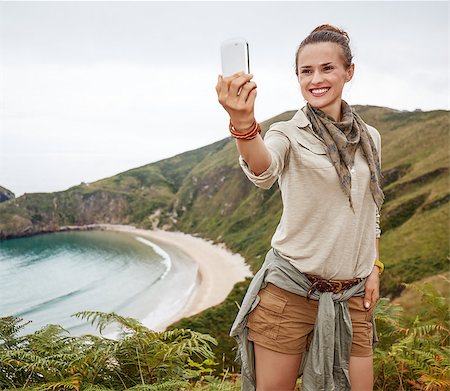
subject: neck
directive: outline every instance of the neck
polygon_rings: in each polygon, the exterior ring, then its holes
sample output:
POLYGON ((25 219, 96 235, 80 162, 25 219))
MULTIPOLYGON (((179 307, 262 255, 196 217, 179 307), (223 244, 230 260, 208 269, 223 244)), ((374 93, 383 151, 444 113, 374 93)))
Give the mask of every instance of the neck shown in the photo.
POLYGON ((326 114, 331 117, 334 121, 339 122, 342 120, 342 113, 341 104, 342 100, 340 99, 337 101, 332 103, 332 105, 321 108, 318 108, 321 110, 326 114))

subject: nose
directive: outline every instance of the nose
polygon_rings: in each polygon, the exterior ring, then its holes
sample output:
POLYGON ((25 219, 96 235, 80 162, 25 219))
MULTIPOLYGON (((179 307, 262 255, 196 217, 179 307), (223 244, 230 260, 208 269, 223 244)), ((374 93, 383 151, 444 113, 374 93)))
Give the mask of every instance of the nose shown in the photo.
POLYGON ((314 71, 313 76, 311 82, 312 84, 317 85, 315 84, 320 84, 323 80, 323 78, 321 72, 319 70, 315 70, 317 71, 314 71))

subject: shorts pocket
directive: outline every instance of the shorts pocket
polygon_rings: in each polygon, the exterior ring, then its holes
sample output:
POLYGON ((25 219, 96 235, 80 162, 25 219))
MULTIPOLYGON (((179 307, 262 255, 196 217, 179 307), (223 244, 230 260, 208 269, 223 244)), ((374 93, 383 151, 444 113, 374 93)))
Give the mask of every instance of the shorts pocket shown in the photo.
POLYGON ((377 303, 375 302, 376 303, 372 303, 368 310, 366 312, 366 316, 365 320, 369 322, 371 321, 373 316, 375 307, 377 303))
POLYGON ((364 296, 353 296, 349 298, 348 303, 352 320, 354 322, 360 323, 362 322, 366 324, 370 323, 373 313, 374 309, 374 305, 373 305, 367 309, 364 306, 364 296))
POLYGON ((255 308, 249 315, 247 326, 254 331, 267 337, 273 339, 277 338, 279 331, 282 314, 288 300, 287 298, 269 291, 267 287, 260 290, 258 294, 260 298, 258 305, 255 308))

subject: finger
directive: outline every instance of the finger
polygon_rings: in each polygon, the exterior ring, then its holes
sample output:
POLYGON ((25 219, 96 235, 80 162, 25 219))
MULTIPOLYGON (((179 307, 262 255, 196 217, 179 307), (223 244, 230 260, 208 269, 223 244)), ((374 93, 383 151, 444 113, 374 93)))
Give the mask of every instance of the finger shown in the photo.
POLYGON ((218 75, 218 80, 215 88, 217 93, 219 94, 221 87, 222 83, 222 79, 223 80, 221 75, 218 75))
POLYGON ((379 293, 374 292, 373 296, 372 294, 372 299, 373 303, 374 303, 378 302, 379 298, 379 293))
POLYGON ((255 82, 247 82, 242 88, 240 93, 239 96, 239 103, 244 104, 246 104, 250 91, 257 87, 255 82))
POLYGON ((365 293, 364 300, 364 306, 366 309, 370 308, 372 294, 372 290, 367 290, 367 288, 365 293))
POLYGON ((244 73, 245 72, 241 71, 239 72, 238 72, 234 74, 227 76, 223 78, 225 82, 226 80, 227 82, 232 80, 244 74, 244 73))
POLYGON ((253 75, 251 74, 245 74, 236 78, 230 82, 229 87, 229 94, 232 96, 238 96, 238 92, 241 87, 246 83, 250 81, 253 77, 253 75))
POLYGON ((255 102, 257 93, 257 89, 255 86, 255 88, 251 90, 248 96, 248 98, 246 104, 250 106, 250 107, 254 107, 255 102))
POLYGON ((245 74, 241 73, 240 75, 236 76, 234 75, 229 77, 223 78, 222 77, 223 86, 229 91, 233 83, 235 84, 235 88, 234 86, 232 92, 233 93, 237 96, 237 92, 240 88, 240 86, 244 84, 250 80, 254 76, 250 74, 245 74))
POLYGON ((219 74, 219 80, 217 84, 216 89, 218 97, 219 102, 223 105, 227 100, 228 98, 228 88, 226 84, 224 83, 224 79, 221 74, 220 76, 219 74))
POLYGON ((241 73, 236 73, 238 74, 235 74, 228 76, 222 78, 223 82, 224 82, 228 85, 231 81, 235 79, 241 75, 241 73))

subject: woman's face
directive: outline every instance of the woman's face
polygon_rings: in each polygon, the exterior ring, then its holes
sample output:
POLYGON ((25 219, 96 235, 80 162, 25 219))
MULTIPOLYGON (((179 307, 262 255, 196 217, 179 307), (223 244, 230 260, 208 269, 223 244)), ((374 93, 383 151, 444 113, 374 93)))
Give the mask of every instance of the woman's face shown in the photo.
POLYGON ((354 70, 354 63, 347 69, 345 69, 343 57, 343 51, 339 45, 331 42, 320 42, 322 43, 309 44, 300 50, 298 57, 298 79, 300 84, 301 92, 305 100, 312 106, 321 110, 335 119, 340 121, 341 100, 344 84, 352 78, 354 70))

